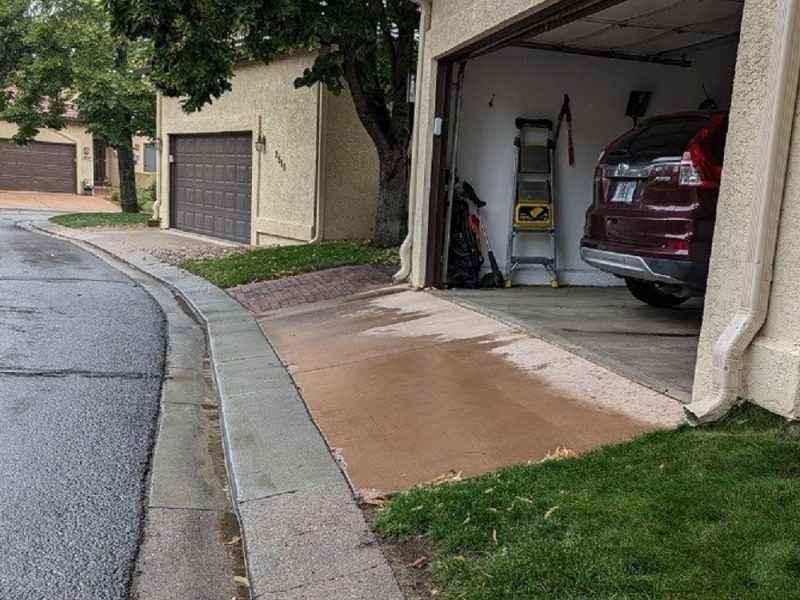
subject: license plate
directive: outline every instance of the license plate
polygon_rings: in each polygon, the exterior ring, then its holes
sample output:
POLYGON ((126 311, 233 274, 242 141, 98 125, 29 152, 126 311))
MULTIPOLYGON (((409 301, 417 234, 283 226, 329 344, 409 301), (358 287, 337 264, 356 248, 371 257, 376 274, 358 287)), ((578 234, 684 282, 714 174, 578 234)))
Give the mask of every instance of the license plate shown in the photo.
POLYGON ((629 203, 633 202, 634 197, 637 187, 638 181, 621 181, 616 183, 613 194, 610 202, 629 203))

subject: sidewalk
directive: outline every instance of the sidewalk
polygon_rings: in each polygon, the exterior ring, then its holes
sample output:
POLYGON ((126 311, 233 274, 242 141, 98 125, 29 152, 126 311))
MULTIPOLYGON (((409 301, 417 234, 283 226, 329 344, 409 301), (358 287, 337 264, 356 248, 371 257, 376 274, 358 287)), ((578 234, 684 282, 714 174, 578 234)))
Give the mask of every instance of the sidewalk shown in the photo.
POLYGON ((59 212, 120 212, 120 207, 100 196, 86 196, 74 194, 60 194, 32 192, 0 191, 0 210, 9 210, 59 212))
POLYGON ((155 259, 151 254, 119 239, 114 232, 71 230, 41 220, 32 225, 45 232, 84 242, 115 256, 167 285, 190 306, 206 329, 214 379, 217 388, 230 491, 240 521, 252 597, 267 599, 365 599, 398 600, 402 597, 390 568, 365 522, 345 478, 309 414, 293 382, 250 313, 226 293, 200 278, 155 259))

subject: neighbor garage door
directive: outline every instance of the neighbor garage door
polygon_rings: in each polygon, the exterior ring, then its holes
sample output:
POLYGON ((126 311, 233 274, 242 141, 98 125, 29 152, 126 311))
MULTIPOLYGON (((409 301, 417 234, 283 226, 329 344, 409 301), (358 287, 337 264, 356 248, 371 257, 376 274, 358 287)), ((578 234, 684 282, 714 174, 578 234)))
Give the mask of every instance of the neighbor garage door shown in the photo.
POLYGON ((25 146, 19 146, 6 139, 0 139, 0 189, 4 190, 72 193, 76 193, 76 155, 75 146, 71 144, 32 142, 25 146))
POLYGON ((250 243, 252 171, 252 138, 250 133, 236 133, 232 134, 174 136, 172 140, 172 226, 182 230, 245 243, 250 243))

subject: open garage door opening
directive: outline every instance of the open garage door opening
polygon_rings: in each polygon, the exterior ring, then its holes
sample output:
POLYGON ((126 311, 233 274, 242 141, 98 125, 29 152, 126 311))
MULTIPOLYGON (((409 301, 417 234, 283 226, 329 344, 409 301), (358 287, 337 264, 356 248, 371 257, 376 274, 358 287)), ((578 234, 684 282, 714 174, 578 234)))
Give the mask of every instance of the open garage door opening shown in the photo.
POLYGON ((448 294, 539 333, 646 384, 686 400, 691 390, 702 312, 702 297, 708 267, 744 2, 736 0, 608 0, 558 2, 441 62, 437 101, 444 128, 434 144, 427 282, 441 288, 461 288, 448 294), (465 239, 482 247, 483 261, 478 278, 463 277, 458 262, 468 250, 465 239), (468 182, 482 203, 479 226, 475 203, 464 190, 468 182), (493 277, 488 249, 492 249, 501 277, 493 277), (475 216, 465 219, 464 206, 475 216))

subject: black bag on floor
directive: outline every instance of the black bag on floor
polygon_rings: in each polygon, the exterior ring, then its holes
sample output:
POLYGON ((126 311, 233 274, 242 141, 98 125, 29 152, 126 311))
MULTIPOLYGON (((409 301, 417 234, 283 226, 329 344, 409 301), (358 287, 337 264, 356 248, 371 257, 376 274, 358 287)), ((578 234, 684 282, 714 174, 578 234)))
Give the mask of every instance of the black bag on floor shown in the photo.
POLYGON ((449 287, 464 288, 476 288, 480 286, 480 272, 483 261, 483 257, 469 221, 470 217, 470 208, 467 200, 458 193, 454 195, 448 258, 448 266, 446 282, 449 287))

